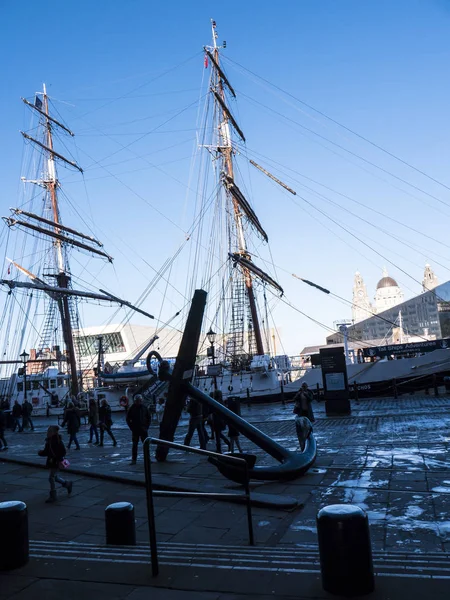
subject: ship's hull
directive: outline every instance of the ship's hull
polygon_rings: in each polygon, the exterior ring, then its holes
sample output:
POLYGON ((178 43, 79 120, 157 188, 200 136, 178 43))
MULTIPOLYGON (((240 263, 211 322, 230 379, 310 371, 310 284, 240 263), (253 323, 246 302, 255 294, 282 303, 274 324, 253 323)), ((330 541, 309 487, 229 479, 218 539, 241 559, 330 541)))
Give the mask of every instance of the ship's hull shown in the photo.
MULTIPOLYGON (((362 398, 366 397, 393 396, 422 390, 424 391, 438 385, 444 385, 444 377, 450 376, 450 349, 441 349, 418 357, 347 365, 347 372, 349 387, 353 391, 355 386, 358 391, 357 395, 362 398)), ((289 397, 297 393, 303 383, 307 383, 311 390, 323 390, 322 374, 321 367, 316 367, 308 370, 303 377, 286 386, 285 391, 289 397)))

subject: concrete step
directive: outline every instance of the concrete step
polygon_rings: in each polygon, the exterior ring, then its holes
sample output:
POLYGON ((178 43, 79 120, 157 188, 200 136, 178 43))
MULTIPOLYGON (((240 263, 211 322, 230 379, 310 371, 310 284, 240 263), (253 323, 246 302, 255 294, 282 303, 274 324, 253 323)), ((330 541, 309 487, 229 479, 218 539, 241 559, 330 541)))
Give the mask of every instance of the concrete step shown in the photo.
MULTIPOLYGON (((229 569, 268 572, 293 573, 320 573, 320 564, 318 551, 310 548, 278 548, 184 544, 167 542, 158 544, 159 564, 184 567, 192 566, 213 569, 229 569)), ((124 546, 103 546, 74 542, 62 542, 30 541, 30 554, 33 558, 44 559, 115 563, 137 565, 150 563, 150 550, 148 545, 124 546)), ((450 579, 450 553, 434 553, 374 552, 373 557, 375 574, 380 575, 392 575, 410 577, 430 577, 442 579, 450 579)))

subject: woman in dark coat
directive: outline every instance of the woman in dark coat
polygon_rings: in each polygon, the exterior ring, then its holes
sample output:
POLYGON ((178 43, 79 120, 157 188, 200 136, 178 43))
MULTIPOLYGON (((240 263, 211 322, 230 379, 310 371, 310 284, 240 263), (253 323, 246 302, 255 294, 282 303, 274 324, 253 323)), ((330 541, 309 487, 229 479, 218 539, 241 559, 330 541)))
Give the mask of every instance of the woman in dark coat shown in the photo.
POLYGON ((313 411, 311 405, 313 398, 313 393, 308 389, 308 385, 304 382, 301 387, 299 391, 294 398, 294 408, 293 412, 297 415, 307 417, 313 424, 315 420, 313 411))
POLYGON ((89 402, 89 413, 90 435, 88 443, 92 443, 93 437, 95 434, 95 440, 94 444, 97 445, 99 444, 99 440, 98 429, 97 427, 99 422, 99 411, 97 403, 93 398, 89 402))
POLYGON ((105 430, 112 440, 114 446, 117 446, 117 442, 111 429, 113 422, 112 423, 111 409, 106 399, 102 399, 99 411, 99 416, 100 438, 100 446, 104 446, 104 436, 105 430))
POLYGON ((68 450, 70 447, 73 440, 74 444, 75 442, 76 450, 80 450, 80 446, 76 435, 79 430, 81 421, 80 416, 79 410, 75 408, 73 403, 70 402, 65 412, 64 419, 62 426, 63 428, 66 424, 69 437, 68 450))
POLYGON ((55 482, 59 483, 67 490, 68 494, 71 494, 73 485, 72 482, 66 481, 58 474, 60 465, 66 454, 66 449, 59 433, 59 426, 50 426, 48 429, 44 449, 38 452, 39 456, 47 457, 46 466, 50 471, 49 477, 50 487, 50 493, 46 503, 52 503, 57 500, 56 487, 55 482))

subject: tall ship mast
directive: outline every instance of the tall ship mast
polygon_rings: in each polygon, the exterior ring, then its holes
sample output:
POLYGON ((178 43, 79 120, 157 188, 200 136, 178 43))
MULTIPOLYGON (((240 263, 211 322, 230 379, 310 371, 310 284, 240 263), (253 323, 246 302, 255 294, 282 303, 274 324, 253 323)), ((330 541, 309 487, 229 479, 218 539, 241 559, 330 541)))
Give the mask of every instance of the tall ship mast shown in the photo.
MULTIPOLYGON (((223 367, 219 377, 214 376, 214 385, 220 387, 225 394, 250 394, 254 392, 259 373, 265 377, 265 392, 273 394, 280 394, 280 372, 271 356, 271 341, 267 296, 283 294, 281 286, 264 270, 256 264, 254 257, 255 237, 258 245, 268 243, 268 236, 250 202, 236 181, 236 160, 241 144, 245 144, 246 138, 231 109, 231 103, 236 99, 236 93, 221 64, 221 52, 226 46, 226 41, 219 45, 216 23, 212 20, 212 44, 204 47, 205 55, 205 67, 210 67, 210 74, 204 130, 212 132, 213 138, 211 144, 200 144, 211 156, 216 180, 216 204, 210 239, 217 242, 211 249, 207 264, 214 261, 216 256, 225 256, 225 268, 220 291, 216 289, 213 297, 218 298, 216 308, 210 311, 211 327, 220 332, 213 358, 223 367), (270 370, 273 377, 267 377, 270 370)), ((279 183, 283 185, 255 162, 254 166, 279 183)))
MULTIPOLYGON (((24 201, 19 208, 10 208, 11 214, 3 218, 8 229, 24 231, 25 235, 22 243, 7 243, 7 252, 14 252, 14 258, 6 257, 9 264, 6 277, 0 278, 0 285, 9 289, 1 321, 7 324, 7 334, 12 326, 12 320, 16 320, 16 332, 20 333, 13 346, 8 339, 3 338, 3 356, 7 355, 10 360, 0 360, 0 366, 20 364, 19 351, 30 343, 29 328, 38 334, 33 356, 26 352, 29 358, 24 366, 30 377, 46 365, 58 364, 58 387, 64 387, 66 378, 61 376, 66 372, 69 395, 76 398, 82 389, 83 384, 78 364, 79 352, 74 331, 80 329, 78 306, 80 301, 91 300, 124 305, 150 316, 129 303, 101 290, 97 292, 74 288, 69 259, 70 250, 75 249, 92 257, 97 257, 112 262, 112 258, 104 251, 102 243, 94 237, 64 224, 61 215, 59 199, 62 190, 57 171, 57 162, 82 174, 82 169, 75 160, 68 158, 55 148, 55 134, 71 138, 75 135, 68 127, 50 113, 49 97, 44 83, 42 92, 35 93, 34 102, 22 97, 23 102, 32 111, 34 118, 30 132, 21 131, 25 141, 33 147, 31 163, 35 165, 36 179, 21 178, 25 185, 33 187, 33 191, 25 195, 24 201), (41 316, 39 332, 31 317, 41 316), (43 296, 45 300, 43 312, 37 305, 43 296), (59 334, 65 351, 60 352, 59 334), (11 310, 7 318, 8 303, 11 310)), ((42 380, 36 380, 34 389, 43 388, 42 380)))

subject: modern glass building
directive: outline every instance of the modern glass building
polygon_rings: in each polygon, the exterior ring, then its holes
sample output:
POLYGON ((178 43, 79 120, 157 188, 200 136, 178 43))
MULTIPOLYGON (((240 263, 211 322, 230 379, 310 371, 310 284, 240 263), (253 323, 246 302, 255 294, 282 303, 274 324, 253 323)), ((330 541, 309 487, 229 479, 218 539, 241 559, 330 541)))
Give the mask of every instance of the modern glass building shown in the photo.
MULTIPOLYGON (((416 338, 433 340, 450 337, 450 282, 446 282, 413 298, 348 327, 348 340, 371 341, 376 341, 382 344, 399 342, 398 335, 402 337, 403 342, 412 341, 416 338)), ((327 337, 327 344, 342 342, 342 334, 336 333, 327 337)))

